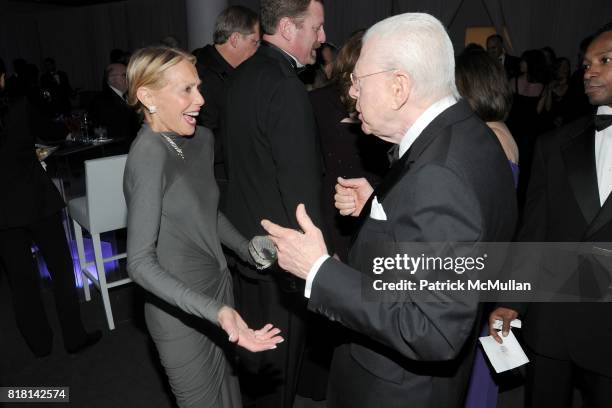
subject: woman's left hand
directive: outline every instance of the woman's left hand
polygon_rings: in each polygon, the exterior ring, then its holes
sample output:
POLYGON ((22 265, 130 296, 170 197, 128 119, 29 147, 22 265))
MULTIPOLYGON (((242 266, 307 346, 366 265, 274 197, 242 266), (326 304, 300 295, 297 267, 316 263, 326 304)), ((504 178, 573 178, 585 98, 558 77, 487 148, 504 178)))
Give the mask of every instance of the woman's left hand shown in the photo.
POLYGON ((249 328, 237 311, 232 308, 224 305, 219 312, 218 317, 218 321, 221 327, 225 330, 229 337, 229 341, 236 343, 240 346, 252 352, 258 352, 275 349, 276 345, 284 341, 283 337, 278 336, 280 329, 276 328, 271 324, 267 324, 262 328, 258 330, 254 330, 249 328))

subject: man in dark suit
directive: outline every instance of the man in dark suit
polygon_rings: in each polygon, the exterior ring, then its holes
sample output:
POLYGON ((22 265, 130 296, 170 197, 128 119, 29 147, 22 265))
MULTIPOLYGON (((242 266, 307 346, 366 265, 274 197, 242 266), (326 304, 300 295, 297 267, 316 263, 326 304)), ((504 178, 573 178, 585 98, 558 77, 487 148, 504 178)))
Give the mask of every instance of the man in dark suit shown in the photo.
MULTIPOLYGON (((571 123, 555 132, 539 138, 535 149, 531 180, 528 189, 523 223, 517 240, 527 242, 574 242, 580 244, 586 242, 612 242, 612 203, 609 198, 612 185, 612 105, 612 24, 607 24, 589 45, 584 58, 584 72, 585 90, 591 104, 597 107, 597 117, 588 116, 571 123)), ((510 322, 519 316, 524 320, 523 331, 524 339, 531 352, 527 373, 526 398, 528 406, 539 407, 543 406, 572 407, 574 384, 580 384, 586 407, 609 407, 612 400, 612 325, 607 323, 612 311, 612 303, 532 303, 500 306, 490 316, 490 323, 497 319, 503 321, 502 335, 507 335, 510 322)), ((493 330, 492 334, 500 343, 503 339, 493 330)))
MULTIPOLYGON (((324 14, 322 2, 317 0, 266 0, 261 2, 260 18, 264 40, 255 55, 239 66, 234 73, 228 93, 224 146, 229 177, 227 194, 226 215, 243 235, 250 237, 264 233, 258 221, 264 217, 280 223, 297 227, 293 209, 300 202, 307 202, 317 222, 321 220, 320 197, 323 168, 317 142, 315 122, 307 92, 296 73, 298 68, 315 62, 316 50, 325 39, 323 26, 324 14)), ((247 265, 238 265, 240 276, 238 283, 239 312, 252 324, 272 321, 283 330, 286 341, 274 352, 249 357, 257 359, 249 369, 256 376, 251 381, 242 377, 243 390, 254 397, 257 406, 292 407, 304 344, 304 324, 301 315, 306 312, 296 279, 274 270, 261 273, 247 265)))
POLYGON ((126 65, 119 63, 111 63, 106 68, 104 72, 104 84, 102 93, 96 96, 92 101, 88 109, 93 123, 96 127, 101 126, 107 128, 107 136, 110 138, 122 139, 121 148, 121 153, 127 153, 132 142, 136 136, 140 126, 140 119, 136 111, 127 104, 126 97, 127 86, 126 69, 126 65))
POLYGON ((508 79, 516 77, 520 74, 520 58, 507 54, 504 45, 502 36, 498 34, 495 34, 488 37, 486 43, 486 48, 489 55, 503 66, 508 79))
POLYGON ((55 60, 49 57, 44 60, 44 68, 45 72, 40 76, 40 86, 41 90, 49 92, 51 106, 55 114, 65 114, 70 112, 71 108, 71 104, 70 99, 72 95, 72 89, 67 74, 63 71, 57 69, 55 60))
POLYGON ((344 215, 362 215, 362 224, 350 252, 348 265, 328 256, 321 232, 311 221, 300 204, 296 214, 303 233, 278 226, 265 219, 262 224, 278 247, 279 266, 306 281, 305 296, 309 297, 308 308, 344 325, 351 330, 347 343, 336 349, 331 368, 327 407, 463 407, 479 325, 480 308, 477 294, 461 291, 450 294, 444 301, 424 302, 418 300, 397 302, 363 301, 362 288, 373 276, 367 248, 373 244, 388 246, 419 242, 458 242, 469 243, 507 241, 511 239, 517 214, 512 174, 501 147, 492 133, 463 100, 458 103, 454 77, 454 55, 451 42, 442 24, 432 16, 420 13, 409 13, 388 18, 370 28, 364 37, 362 50, 352 76, 351 96, 355 99, 363 131, 398 145, 397 159, 381 183, 373 190, 365 179, 338 180, 336 205, 344 215))
POLYGON ((197 59, 196 67, 201 81, 201 92, 205 101, 198 117, 198 123, 212 130, 215 137, 214 170, 215 177, 220 188, 221 198, 220 208, 224 209, 224 202, 227 183, 227 173, 225 168, 222 141, 223 122, 225 113, 225 106, 230 77, 236 67, 252 56, 257 51, 260 41, 260 34, 258 16, 251 10, 242 6, 229 6, 216 19, 213 40, 215 42, 193 52, 197 59))

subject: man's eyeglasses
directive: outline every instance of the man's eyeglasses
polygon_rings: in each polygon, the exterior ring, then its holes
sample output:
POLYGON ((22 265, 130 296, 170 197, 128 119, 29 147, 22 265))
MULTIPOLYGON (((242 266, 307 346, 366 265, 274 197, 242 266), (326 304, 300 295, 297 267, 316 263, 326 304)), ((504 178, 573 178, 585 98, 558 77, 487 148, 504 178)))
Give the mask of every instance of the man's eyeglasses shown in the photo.
POLYGON ((243 37, 247 40, 251 42, 256 46, 259 46, 261 44, 261 40, 257 40, 252 38, 250 38, 247 36, 251 34, 243 34, 243 37))
POLYGON ((361 79, 372 76, 380 74, 395 71, 397 70, 394 67, 393 69, 389 69, 363 75, 359 76, 356 76, 354 72, 350 72, 350 78, 352 85, 356 87, 357 88, 359 88, 360 82, 361 79))

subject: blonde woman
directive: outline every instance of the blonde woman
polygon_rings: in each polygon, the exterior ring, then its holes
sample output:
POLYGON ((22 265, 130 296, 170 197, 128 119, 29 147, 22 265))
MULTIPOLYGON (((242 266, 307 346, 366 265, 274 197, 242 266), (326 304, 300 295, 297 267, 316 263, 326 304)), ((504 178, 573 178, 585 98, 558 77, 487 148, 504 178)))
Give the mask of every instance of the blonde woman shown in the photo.
POLYGON ((233 299, 231 279, 221 247, 222 242, 244 260, 249 260, 248 241, 239 234, 218 209, 219 192, 213 176, 213 137, 211 132, 196 125, 196 119, 204 100, 198 89, 200 83, 193 56, 177 49, 162 47, 140 49, 132 57, 127 69, 129 102, 144 115, 144 123, 130 150, 124 175, 124 190, 128 207, 128 271, 131 278, 151 294, 145 305, 146 323, 170 382, 171 387, 180 407, 241 407, 239 387, 228 360, 232 342, 251 351, 272 350, 283 339, 278 336, 279 330, 268 325, 257 331, 251 330, 232 307, 233 299))

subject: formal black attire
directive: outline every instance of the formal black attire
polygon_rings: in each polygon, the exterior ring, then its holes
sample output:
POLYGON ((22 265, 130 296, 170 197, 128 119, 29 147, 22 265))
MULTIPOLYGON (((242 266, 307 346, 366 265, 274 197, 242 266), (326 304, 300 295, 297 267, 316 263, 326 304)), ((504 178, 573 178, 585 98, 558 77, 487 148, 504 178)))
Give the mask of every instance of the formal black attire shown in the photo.
MULTIPOLYGON (((527 403, 534 407, 546 406, 571 407, 574 382, 580 383, 587 398, 586 406, 599 407, 609 406, 612 396, 612 350, 610 346, 612 339, 612 325, 602 323, 612 312, 612 303, 533 303, 504 305, 518 310, 523 321, 523 337, 531 353, 530 357, 532 361, 528 366, 527 403)), ((600 202, 595 157, 595 133, 592 116, 587 116, 573 122, 551 133, 541 136, 536 143, 532 167, 532 173, 527 195, 522 223, 517 239, 526 242, 579 242, 584 243, 612 241, 612 202, 609 197, 602 206, 600 202)))
MULTIPOLYGON (((254 56, 239 66, 234 73, 228 93, 224 147, 229 178, 227 194, 226 216, 244 236, 264 235, 265 231, 260 225, 261 219, 268 219, 278 224, 298 228, 295 213, 298 203, 304 203, 314 221, 321 223, 321 182, 323 170, 312 109, 304 86, 297 77, 295 61, 281 50, 264 42, 254 56)), ((251 326, 272 322, 283 331, 285 340, 274 353, 264 353, 244 358, 256 358, 249 371, 260 374, 253 379, 241 381, 244 391, 251 385, 257 406, 292 407, 304 342, 304 324, 301 315, 305 313, 305 303, 298 282, 288 274, 272 268, 261 273, 246 265, 238 265, 240 271, 238 305, 239 312, 251 326)))
POLYGON ((41 75, 40 80, 40 88, 49 92, 50 98, 50 103, 53 113, 58 114, 65 114, 70 112, 71 106, 70 97, 72 93, 72 89, 67 74, 62 71, 58 70, 54 72, 47 72, 41 75))
POLYGON ((520 94, 518 88, 518 78, 516 78, 512 107, 506 121, 508 127, 516 141, 519 151, 519 155, 521 163, 521 171, 519 175, 519 181, 517 190, 519 209, 522 209, 525 201, 525 197, 531 171, 531 165, 533 158, 533 152, 536 140, 539 135, 550 129, 549 124, 549 117, 537 112, 537 106, 542 94, 535 96, 529 96, 520 94))
MULTIPOLYGON (((224 163, 223 146, 221 133, 223 130, 223 124, 225 113, 226 100, 230 77, 234 69, 223 57, 214 46, 209 44, 199 50, 195 53, 197 60, 196 66, 201 82, 201 92, 204 98, 205 102, 198 117, 198 124, 202 125, 212 130, 215 137, 215 177, 220 187, 222 195, 224 195, 227 183, 227 174, 224 163)), ((224 205, 222 201, 221 206, 224 205)))
POLYGON ((395 162, 362 211, 362 225, 350 252, 348 265, 331 258, 323 263, 313 281, 308 308, 342 324, 354 332, 349 341, 335 351, 330 377, 327 407, 423 407, 450 408, 463 406, 480 325, 480 305, 476 294, 467 291, 456 292, 448 302, 396 302, 362 301, 362 287, 372 275, 371 262, 367 260, 369 244, 375 243, 392 245, 403 242, 486 242, 509 241, 513 234, 517 215, 513 178, 502 148, 493 133, 470 109, 466 102, 458 102, 438 115, 421 133, 408 151, 395 162), (374 196, 383 207, 388 220, 369 218, 370 206, 374 196))
MULTIPOLYGON (((309 92, 315 118, 325 169, 322 192, 322 211, 324 220, 329 229, 328 238, 336 253, 342 260, 346 260, 351 238, 356 231, 358 220, 353 217, 340 216, 334 204, 335 185, 338 177, 352 178, 357 177, 366 177, 371 184, 376 185, 389 168, 387 152, 391 146, 380 139, 363 133, 359 122, 341 122, 348 118, 348 113, 340 98, 340 91, 337 84, 331 84, 309 92)), ((341 326, 331 323, 321 316, 312 313, 308 318, 310 329, 307 333, 307 346, 298 388, 298 394, 316 400, 325 399, 327 388, 329 369, 334 348, 343 338, 341 326)))
POLYGON ((105 84, 102 93, 98 95, 92 100, 88 109, 89 114, 94 126, 104 126, 107 130, 107 137, 121 140, 120 149, 117 154, 127 153, 140 128, 140 118, 136 111, 128 105, 125 99, 116 92, 107 84, 105 84))
POLYGON ((504 70, 508 79, 518 77, 520 74, 520 58, 511 55, 505 54, 503 60, 503 64, 504 70))
POLYGON ((8 276, 17 324, 28 345, 36 355, 43 356, 51 351, 53 334, 47 319, 40 291, 38 270, 33 261, 31 248, 34 243, 44 258, 52 279, 52 285, 56 307, 65 345, 68 350, 76 348, 87 341, 87 335, 81 322, 79 304, 76 291, 72 260, 62 225, 61 210, 65 205, 57 189, 42 167, 35 153, 33 123, 39 116, 24 96, 10 102, 8 111, 2 119, 0 131, 0 184, 3 190, 0 196, 0 259, 8 276))
POLYGON ((325 170, 322 199, 323 203, 323 215, 329 228, 330 238, 336 253, 342 260, 346 260, 351 238, 356 231, 357 218, 340 216, 334 204, 335 187, 338 177, 348 178, 365 177, 372 185, 376 185, 389 169, 388 152, 392 145, 372 135, 365 135, 361 129, 361 122, 341 122, 349 116, 340 98, 340 90, 336 84, 332 84, 309 92, 310 99, 312 104, 324 162, 325 170))

